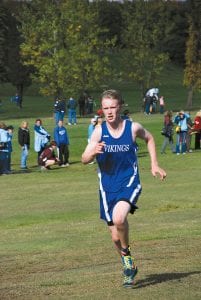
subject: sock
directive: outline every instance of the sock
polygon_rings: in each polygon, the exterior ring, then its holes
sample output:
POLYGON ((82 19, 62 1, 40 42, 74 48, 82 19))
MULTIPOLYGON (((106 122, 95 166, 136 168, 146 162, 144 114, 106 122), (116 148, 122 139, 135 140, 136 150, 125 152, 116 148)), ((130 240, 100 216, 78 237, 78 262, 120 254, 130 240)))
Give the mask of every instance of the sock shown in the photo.
POLYGON ((131 254, 129 245, 127 248, 122 248, 121 250, 121 254, 124 256, 130 256, 131 254))

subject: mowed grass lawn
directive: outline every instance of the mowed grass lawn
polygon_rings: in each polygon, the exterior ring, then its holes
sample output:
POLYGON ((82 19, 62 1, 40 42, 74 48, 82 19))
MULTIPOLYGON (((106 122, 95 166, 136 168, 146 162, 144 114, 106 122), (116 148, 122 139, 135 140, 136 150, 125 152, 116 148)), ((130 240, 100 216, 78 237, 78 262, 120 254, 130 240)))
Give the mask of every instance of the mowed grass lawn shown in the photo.
MULTIPOLYGON (((139 160, 141 179, 143 191, 138 203, 140 208, 134 216, 129 216, 130 230, 130 244, 139 269, 134 289, 130 290, 122 288, 122 268, 120 259, 115 252, 106 226, 99 218, 98 185, 96 170, 96 164, 83 166, 80 161, 82 152, 86 145, 89 118, 79 119, 77 126, 67 127, 71 142, 70 149, 70 159, 71 165, 67 168, 59 168, 55 166, 52 171, 42 173, 36 165, 36 154, 33 149, 33 129, 34 119, 33 114, 27 115, 30 125, 32 142, 28 161, 29 171, 21 174, 19 167, 20 159, 19 147, 17 143, 17 129, 22 119, 26 118, 26 112, 17 112, 17 118, 11 116, 4 122, 15 125, 13 142, 14 150, 12 159, 14 174, 0 177, 0 299, 134 299, 201 299, 201 205, 200 172, 201 152, 197 151, 190 154, 176 156, 168 149, 166 155, 160 155, 160 149, 163 138, 160 134, 163 116, 157 114, 146 118, 141 112, 131 116, 140 122, 155 135, 159 161, 162 167, 166 169, 168 176, 164 182, 152 177, 150 170, 149 158, 144 143, 139 140, 139 160)), ((52 134, 54 123, 52 117, 44 114, 43 123, 45 128, 52 134)))

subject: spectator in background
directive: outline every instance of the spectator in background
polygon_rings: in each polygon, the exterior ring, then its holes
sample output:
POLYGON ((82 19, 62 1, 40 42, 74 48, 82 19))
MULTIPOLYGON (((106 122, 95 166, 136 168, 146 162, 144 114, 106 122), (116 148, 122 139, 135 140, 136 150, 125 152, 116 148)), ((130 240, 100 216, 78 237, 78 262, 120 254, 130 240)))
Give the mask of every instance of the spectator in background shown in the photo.
POLYGON ((73 98, 72 97, 68 100, 67 104, 68 114, 68 125, 77 125, 76 110, 77 105, 77 101, 73 98))
MULTIPOLYGON (((93 132, 97 124, 97 119, 99 118, 95 117, 93 118, 92 118, 89 126, 88 127, 88 143, 90 143, 90 140, 93 132)), ((94 164, 95 162, 95 160, 93 160, 93 161, 88 164, 94 164)))
POLYGON ((103 118, 104 116, 103 111, 100 107, 100 109, 98 109, 96 113, 97 115, 95 116, 103 118))
POLYGON ((50 170, 50 166, 51 166, 59 162, 59 159, 55 153, 57 146, 56 142, 55 141, 51 141, 50 145, 43 150, 44 151, 40 154, 39 161, 39 165, 41 166, 41 170, 43 171, 46 170, 50 170))
POLYGON ((50 134, 46 131, 42 125, 42 120, 40 119, 36 119, 34 127, 34 150, 38 153, 37 162, 39 165, 39 159, 40 155, 45 148, 47 144, 50 140, 50 134))
POLYGON ((63 121, 60 120, 54 130, 54 139, 56 143, 59 150, 59 164, 62 168, 63 167, 69 166, 69 140, 66 128, 63 125, 63 121))
POLYGON ((10 173, 8 169, 8 143, 9 139, 8 132, 7 132, 5 123, 1 122, 0 125, 0 175, 10 174, 8 173, 10 173))
POLYGON ((174 152, 175 154, 175 147, 173 143, 173 129, 174 125, 172 121, 172 112, 170 111, 166 111, 164 115, 164 119, 163 128, 161 132, 161 133, 164 137, 164 140, 161 149, 161 154, 164 154, 167 146, 169 143, 170 148, 173 154, 174 152))
POLYGON ((122 119, 124 120, 128 119, 128 120, 132 121, 132 118, 130 117, 130 113, 128 109, 127 109, 125 110, 124 110, 122 115, 121 116, 122 119))
POLYGON ((18 108, 22 108, 22 97, 17 93, 16 92, 15 99, 16 105, 20 107, 18 108))
POLYGON ((195 132, 195 150, 200 149, 201 149, 201 110, 197 112, 195 117, 194 120, 193 132, 195 132))
POLYGON ((90 122, 90 125, 88 127, 88 144, 90 141, 90 139, 93 132, 97 123, 97 118, 92 118, 90 122))
POLYGON ((193 122, 190 115, 190 112, 186 112, 187 122, 188 130, 187 128, 186 143, 187 151, 188 153, 192 153, 191 144, 192 135, 191 135, 193 128, 193 122))
POLYGON ((186 139, 188 128, 188 117, 184 112, 182 109, 175 117, 174 120, 175 125, 176 123, 176 131, 177 135, 176 148, 176 154, 179 155, 180 153, 185 154, 186 154, 187 148, 186 139))
POLYGON ((86 91, 84 92, 80 95, 78 102, 79 106, 79 113, 80 117, 83 117, 85 114, 85 107, 87 100, 87 96, 88 98, 86 91))
POLYGON ((146 115, 150 115, 151 114, 150 110, 151 112, 151 97, 147 96, 145 96, 144 101, 144 114, 146 115))
POLYGON ((156 108, 157 102, 159 98, 159 89, 157 88, 153 88, 149 89, 146 93, 145 97, 145 101, 147 105, 147 108, 145 109, 145 113, 148 114, 155 112, 156 112, 156 108), (148 108, 149 105, 149 110, 148 108))
POLYGON ((54 109, 55 123, 57 124, 59 120, 62 120, 63 122, 65 111, 65 100, 60 97, 57 97, 54 104, 54 109))
POLYGON ((163 114, 164 113, 164 109, 165 105, 164 96, 161 96, 159 99, 159 105, 160 109, 159 107, 160 114, 163 114))
POLYGON ((11 125, 10 124, 7 128, 8 136, 8 166, 7 168, 10 173, 11 171, 11 154, 13 150, 12 146, 12 142, 14 127, 11 125))
POLYGON ((94 127, 99 127, 100 125, 100 128, 103 122, 103 118, 99 116, 95 119, 98 120, 96 122, 96 126, 94 127))
POLYGON ((18 131, 18 142, 21 147, 21 169, 28 169, 27 166, 27 161, 30 145, 30 134, 28 126, 28 122, 27 121, 23 121, 21 124, 21 126, 18 131))
POLYGON ((94 101, 92 96, 88 96, 87 103, 87 112, 89 115, 94 113, 93 112, 94 101))

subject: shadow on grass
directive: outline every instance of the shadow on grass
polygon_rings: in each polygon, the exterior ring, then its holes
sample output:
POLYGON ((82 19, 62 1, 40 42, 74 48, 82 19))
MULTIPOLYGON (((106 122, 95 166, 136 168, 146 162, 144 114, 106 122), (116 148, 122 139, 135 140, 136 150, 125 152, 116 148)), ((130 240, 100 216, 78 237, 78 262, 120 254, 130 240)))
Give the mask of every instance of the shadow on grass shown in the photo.
POLYGON ((136 289, 143 288, 149 286, 155 285, 161 283, 169 281, 178 280, 185 278, 192 275, 201 274, 201 271, 193 271, 195 272, 177 273, 172 273, 156 274, 152 274, 148 276, 144 279, 142 280, 136 281, 135 286, 132 288, 136 289))
MULTIPOLYGON (((37 172, 41 172, 41 167, 37 165, 31 165, 33 166, 29 166, 28 169, 23 169, 25 170, 20 169, 16 170, 12 170, 10 174, 8 175, 21 174, 32 173, 37 172)), ((69 166, 65 168, 64 168, 60 166, 55 166, 51 167, 51 169, 47 171, 49 172, 56 171, 64 169, 69 169, 71 165, 80 164, 81 164, 81 161, 72 161, 71 163, 70 161, 70 166, 69 166)))
POLYGON ((148 151, 143 151, 145 152, 138 152, 138 155, 136 156, 141 157, 145 157, 149 155, 148 151))

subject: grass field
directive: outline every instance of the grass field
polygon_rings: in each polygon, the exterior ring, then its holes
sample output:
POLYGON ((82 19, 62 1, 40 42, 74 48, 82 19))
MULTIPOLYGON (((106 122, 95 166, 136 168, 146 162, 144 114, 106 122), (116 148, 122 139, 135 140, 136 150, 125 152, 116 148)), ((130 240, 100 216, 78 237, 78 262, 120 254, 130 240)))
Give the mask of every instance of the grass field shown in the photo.
POLYGON ((166 181, 162 182, 152 177, 150 171, 149 158, 144 144, 139 140, 139 161, 143 191, 138 203, 140 208, 134 216, 129 216, 130 230, 130 242, 139 270, 136 280, 135 288, 131 290, 122 289, 122 272, 120 259, 114 251, 106 225, 99 218, 98 189, 98 183, 96 171, 96 165, 82 165, 80 161, 82 152, 86 145, 89 118, 78 119, 78 126, 67 127, 70 138, 70 159, 71 165, 67 168, 60 168, 56 167, 50 172, 41 173, 36 164, 36 154, 33 150, 33 127, 35 118, 41 117, 47 130, 52 133, 54 125, 52 117, 52 104, 51 99, 43 99, 37 96, 26 95, 23 111, 19 110, 7 100, 0 113, 0 119, 15 126, 14 139, 13 165, 14 175, 0 176, 0 299, 97 299, 167 299, 192 300, 201 298, 201 206, 200 173, 201 151, 195 151, 188 155, 178 156, 171 154, 169 148, 166 155, 160 155, 160 149, 163 138, 160 134, 163 117, 158 114, 148 117, 139 112, 132 115, 133 119, 140 122, 153 133, 156 141, 159 162, 166 170, 168 175, 166 181), (29 171, 25 173, 20 172, 20 154, 17 142, 17 129, 22 119, 29 119, 32 140, 30 155, 28 161, 29 171))

